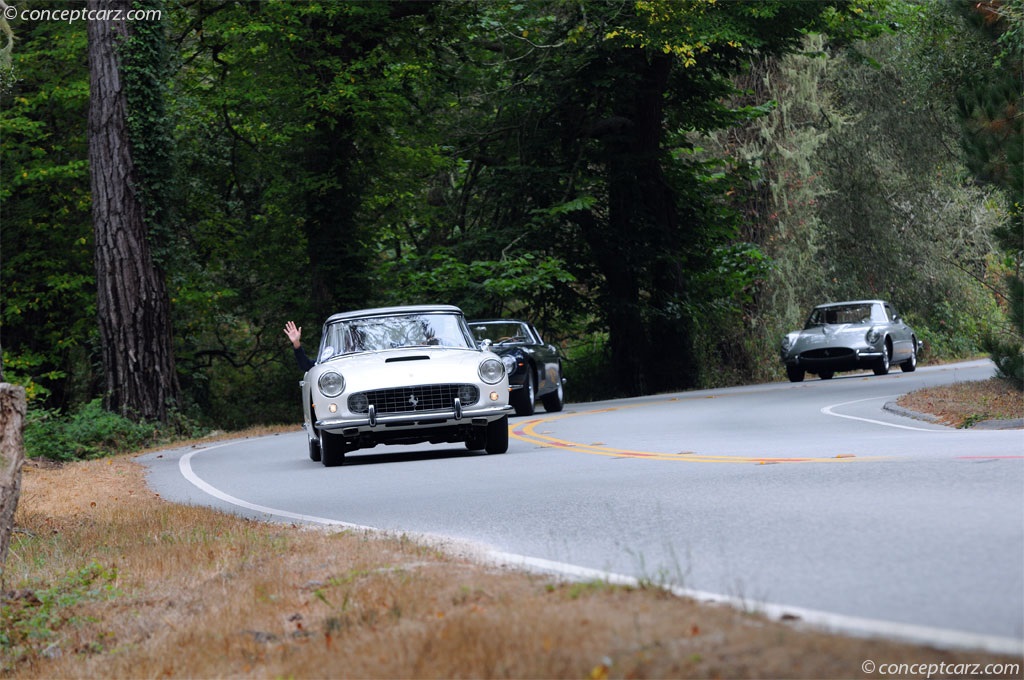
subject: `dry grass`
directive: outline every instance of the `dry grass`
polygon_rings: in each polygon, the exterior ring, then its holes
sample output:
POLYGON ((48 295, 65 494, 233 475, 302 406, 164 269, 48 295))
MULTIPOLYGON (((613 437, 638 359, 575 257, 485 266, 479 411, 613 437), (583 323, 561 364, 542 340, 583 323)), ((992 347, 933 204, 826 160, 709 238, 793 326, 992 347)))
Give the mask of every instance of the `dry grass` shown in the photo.
POLYGON ((942 423, 959 428, 968 427, 987 420, 1009 420, 1024 419, 1024 393, 1005 380, 994 378, 988 380, 958 383, 929 388, 905 395, 896 401, 900 406, 918 412, 933 415, 942 423))
POLYGON ((485 567, 415 542, 249 521, 207 509, 168 504, 146 488, 142 468, 127 456, 55 467, 32 464, 25 469, 15 537, 7 564, 4 625, 10 641, 0 649, 0 673, 18 678, 273 677, 431 678, 435 677, 590 678, 622 677, 823 678, 866 677, 861 670, 863 660, 891 663, 1021 663, 1021 659, 967 651, 944 651, 891 642, 834 636, 668 595, 657 589, 629 589, 601 583, 562 583, 546 577, 485 567), (45 617, 37 616, 55 593, 65 599, 45 617), (94 563, 96 572, 66 580, 94 563))

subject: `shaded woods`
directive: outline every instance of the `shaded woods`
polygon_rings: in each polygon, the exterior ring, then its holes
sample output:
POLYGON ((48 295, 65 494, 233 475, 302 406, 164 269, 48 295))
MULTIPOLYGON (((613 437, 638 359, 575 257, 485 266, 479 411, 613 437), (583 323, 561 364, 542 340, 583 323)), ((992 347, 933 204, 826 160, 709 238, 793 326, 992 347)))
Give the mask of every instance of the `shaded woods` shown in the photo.
MULTIPOLYGON (((1020 3, 788 2, 429 3, 150 2, 146 20, 118 23, 11 20, 13 79, 1 94, 5 161, 0 171, 4 365, 10 380, 25 386, 36 420, 96 404, 134 420, 222 428, 299 420, 297 374, 280 324, 295 318, 312 347, 325 315, 362 306, 434 302, 457 304, 471 317, 524 316, 564 348, 570 400, 781 379, 776 343, 815 303, 838 298, 884 297, 893 301, 937 357, 969 356, 993 346, 1019 356, 1019 335, 1010 315, 1020 271, 1020 94, 1020 3)), ((66 6, 39 0, 31 8, 66 6)))

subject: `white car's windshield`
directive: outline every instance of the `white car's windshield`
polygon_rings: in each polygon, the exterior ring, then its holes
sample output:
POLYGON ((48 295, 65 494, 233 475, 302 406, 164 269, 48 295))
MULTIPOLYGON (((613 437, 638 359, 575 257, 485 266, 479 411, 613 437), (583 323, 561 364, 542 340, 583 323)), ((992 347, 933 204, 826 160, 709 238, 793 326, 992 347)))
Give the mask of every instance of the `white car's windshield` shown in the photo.
POLYGON ((348 319, 331 324, 326 330, 320 360, 343 354, 420 346, 434 346, 458 348, 476 348, 475 344, 467 331, 464 320, 459 315, 443 313, 429 313, 348 319))

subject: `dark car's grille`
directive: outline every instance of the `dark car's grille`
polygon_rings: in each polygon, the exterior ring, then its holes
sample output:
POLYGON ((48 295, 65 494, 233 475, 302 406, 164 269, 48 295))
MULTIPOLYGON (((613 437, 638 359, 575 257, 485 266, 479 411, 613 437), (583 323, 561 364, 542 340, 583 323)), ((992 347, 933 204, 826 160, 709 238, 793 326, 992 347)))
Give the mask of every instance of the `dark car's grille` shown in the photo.
POLYGON ((846 348, 823 348, 806 351, 801 354, 801 358, 808 359, 833 359, 852 358, 855 353, 854 349, 846 348))
POLYGON ((367 391, 355 393, 349 396, 348 401, 349 410, 354 413, 368 413, 370 404, 374 405, 377 414, 425 412, 453 408, 454 400, 459 397, 462 406, 471 406, 479 401, 479 389, 473 384, 438 384, 367 391))

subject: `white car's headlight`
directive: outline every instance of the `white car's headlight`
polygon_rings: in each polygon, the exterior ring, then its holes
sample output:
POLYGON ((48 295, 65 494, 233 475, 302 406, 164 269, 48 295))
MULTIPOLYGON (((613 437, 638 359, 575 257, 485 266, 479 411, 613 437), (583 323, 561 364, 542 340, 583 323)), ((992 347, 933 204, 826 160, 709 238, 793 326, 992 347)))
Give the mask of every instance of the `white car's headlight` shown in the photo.
POLYGON ((327 397, 335 397, 341 394, 345 388, 345 380, 341 374, 333 371, 329 371, 324 373, 319 377, 318 384, 320 392, 327 397))
POLYGON ((478 368, 478 373, 482 381, 488 384, 495 384, 501 381, 505 374, 505 368, 503 363, 497 359, 493 358, 488 358, 481 362, 478 368))
POLYGON ((881 333, 878 329, 872 328, 866 334, 865 339, 867 343, 872 345, 878 342, 881 337, 881 333))

